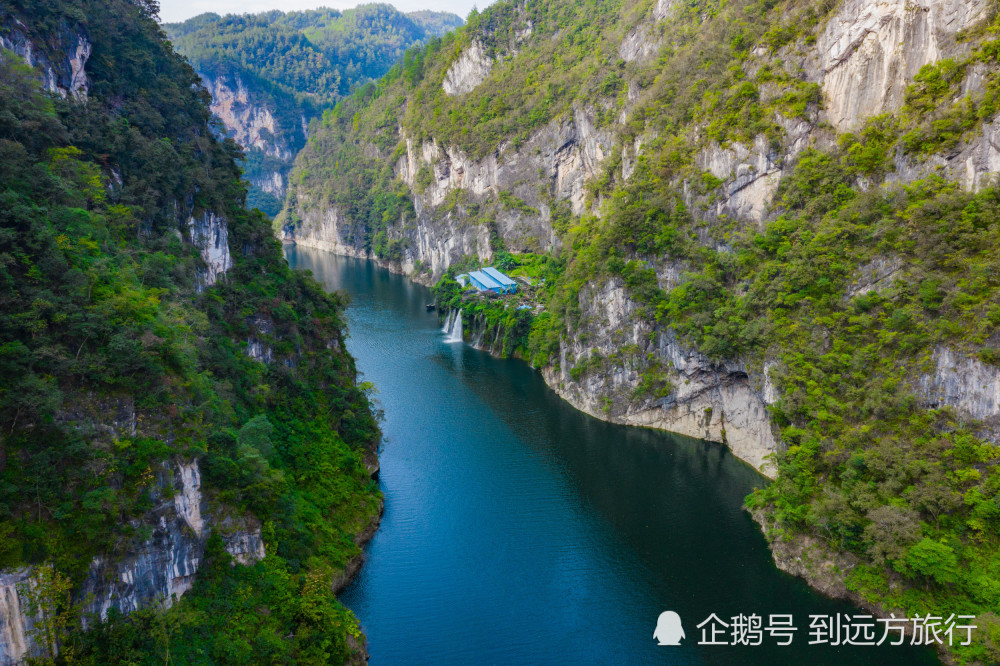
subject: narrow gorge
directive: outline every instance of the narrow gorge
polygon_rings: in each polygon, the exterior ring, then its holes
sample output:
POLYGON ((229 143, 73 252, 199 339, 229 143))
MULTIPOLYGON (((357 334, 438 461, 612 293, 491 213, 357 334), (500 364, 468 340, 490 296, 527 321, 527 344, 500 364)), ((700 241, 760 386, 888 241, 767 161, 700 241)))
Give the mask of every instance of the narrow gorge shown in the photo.
POLYGON ((389 71, 377 86, 362 90, 325 115, 296 161, 277 228, 285 241, 377 262, 434 288, 439 308, 463 311, 466 339, 503 356, 520 356, 537 368, 551 388, 581 411, 617 423, 648 426, 721 442, 776 483, 747 499, 779 552, 809 544, 814 554, 778 564, 882 612, 924 609, 937 598, 979 609, 985 621, 980 644, 949 657, 987 663, 998 654, 997 430, 1000 417, 996 280, 991 276, 997 165, 992 139, 997 111, 996 6, 981 0, 815 4, 791 2, 687 3, 659 0, 624 4, 499 2, 389 71), (493 263, 519 279, 519 295, 507 301, 470 295, 453 280, 460 273, 493 263))

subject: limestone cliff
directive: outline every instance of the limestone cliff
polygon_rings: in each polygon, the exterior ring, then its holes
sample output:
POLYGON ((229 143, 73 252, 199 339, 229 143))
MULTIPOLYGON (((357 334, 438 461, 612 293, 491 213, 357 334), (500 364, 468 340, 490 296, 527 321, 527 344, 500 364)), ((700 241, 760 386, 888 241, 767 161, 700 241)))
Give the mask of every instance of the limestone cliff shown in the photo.
MULTIPOLYGON (((457 147, 442 146, 435 141, 418 142, 401 134, 407 150, 393 165, 394 176, 414 190, 415 223, 391 229, 392 238, 406 246, 395 267, 408 274, 429 271, 428 280, 437 280, 451 264, 465 255, 476 255, 488 261, 492 256, 489 228, 484 224, 467 224, 469 207, 493 207, 496 230, 506 247, 514 251, 557 251, 562 243, 552 224, 553 208, 565 201, 574 214, 590 211, 584 184, 596 174, 611 147, 611 133, 596 127, 592 109, 578 109, 568 118, 545 126, 518 148, 503 145, 496 153, 474 160, 457 147), (516 208, 497 202, 501 193, 517 198, 516 208), (421 172, 428 177, 421 192, 421 172)), ((370 249, 364 246, 364 236, 335 206, 325 207, 311 204, 309 193, 301 187, 296 193, 301 202, 302 220, 290 233, 296 243, 353 256, 370 256, 370 249)))
POLYGON ((45 89, 64 97, 71 97, 82 101, 87 99, 88 91, 88 80, 85 68, 92 51, 92 47, 88 34, 77 26, 71 26, 68 22, 62 25, 56 36, 57 43, 53 45, 47 44, 40 48, 31 28, 16 18, 0 27, 0 48, 11 50, 22 58, 29 65, 39 69, 45 89))
POLYGON ((246 176, 252 186, 279 199, 284 199, 287 177, 294 157, 304 144, 308 135, 308 111, 290 99, 279 99, 263 90, 260 83, 250 86, 244 79, 251 75, 235 70, 225 70, 216 74, 202 73, 201 77, 212 98, 211 111, 221 121, 226 133, 248 152, 251 162, 246 176))
MULTIPOLYGON (((660 138, 644 111, 656 86, 650 86, 660 48, 670 40, 678 9, 668 0, 631 4, 601 33, 617 54, 601 70, 624 78, 616 98, 573 103, 561 115, 528 135, 499 140, 494 149, 478 155, 431 132, 413 136, 411 107, 378 135, 357 133, 370 163, 392 164, 391 177, 407 186, 414 209, 387 223, 384 234, 395 251, 387 255, 357 213, 303 179, 292 187, 286 206, 284 234, 295 242, 354 256, 370 257, 426 283, 434 283, 453 264, 470 255, 488 263, 496 251, 561 253, 567 237, 558 216, 603 215, 607 182, 625 184, 660 138)), ((777 110, 774 101, 790 93, 775 82, 762 85, 757 100, 769 129, 754 135, 716 140, 711 122, 694 119, 685 134, 693 168, 672 180, 700 225, 697 240, 716 251, 728 252, 731 229, 763 229, 779 212, 777 193, 804 150, 833 146, 840 131, 857 130, 872 116, 899 111, 919 68, 945 58, 962 59, 973 47, 962 36, 990 14, 985 0, 928 0, 917 3, 888 0, 874 3, 847 1, 821 16, 795 40, 775 48, 751 47, 739 66, 748 78, 763 70, 791 72, 794 85, 818 92, 795 115, 777 110)), ((558 362, 542 370, 547 382, 571 403, 601 418, 657 427, 727 443, 737 455, 768 474, 766 457, 780 449, 767 409, 780 395, 764 370, 775 362, 764 358, 711 361, 644 316, 625 284, 603 281, 584 285, 579 294, 580 317, 563 333, 558 362), (635 395, 642 375, 654 367, 674 388, 669 395, 657 398, 635 395), (568 374, 574 364, 600 357, 577 382, 568 374)), ((447 99, 497 95, 490 82, 511 77, 510 70, 533 65, 522 52, 547 53, 545 43, 565 38, 561 30, 543 34, 529 6, 513 2, 457 45, 426 85, 428 90, 439 80, 447 99)), ((992 119, 958 149, 944 156, 921 160, 899 153, 887 180, 912 181, 941 167, 970 190, 988 181, 1000 165, 992 119)), ((852 296, 898 277, 896 259, 878 258, 870 276, 859 276, 852 296)), ((637 257, 673 287, 684 279, 685 267, 662 257, 637 257)), ((300 160, 302 172, 322 164, 321 141, 307 145, 300 160)), ((936 379, 923 382, 928 394, 955 393, 940 383, 948 371, 939 369, 936 379)), ((964 85, 974 91, 983 71, 971 67, 964 85)), ((789 13, 791 23, 806 21, 789 13)), ((375 102, 378 113, 392 114, 375 102)))
MULTIPOLYGON (((88 574, 74 594, 74 601, 81 604, 85 617, 106 618, 109 610, 114 608, 126 614, 137 609, 154 606, 168 608, 189 590, 199 567, 207 538, 213 529, 221 532, 228 552, 241 564, 251 564, 265 556, 259 522, 249 516, 234 515, 215 505, 202 493, 198 461, 176 460, 163 466, 158 472, 156 488, 151 498, 155 506, 141 522, 151 528, 151 537, 142 543, 131 544, 121 553, 98 557, 91 562, 88 574)), ((14 666, 39 653, 39 635, 33 629, 37 621, 24 595, 33 584, 33 568, 28 567, 0 573, 0 666, 14 666)))
POLYGON ((202 290, 206 287, 214 285, 226 272, 233 265, 229 250, 228 227, 225 220, 209 210, 197 216, 191 215, 188 220, 189 241, 198 248, 204 263, 204 268, 199 270, 198 279, 198 289, 202 290))
POLYGON ((237 68, 220 67, 217 71, 201 73, 202 81, 212 97, 211 108, 213 114, 221 122, 224 133, 242 147, 246 154, 245 177, 250 186, 251 200, 273 215, 277 210, 268 202, 281 201, 285 196, 288 176, 294 157, 305 144, 308 134, 308 124, 316 111, 310 106, 301 104, 291 97, 277 90, 271 90, 267 82, 237 68))
POLYGON ((875 2, 848 0, 839 6, 817 38, 815 56, 827 104, 825 110, 829 122, 839 130, 856 129, 867 117, 900 109, 905 89, 922 66, 962 52, 964 46, 956 40, 956 35, 984 18, 989 4, 980 0, 926 0, 911 2, 903 0, 879 0, 875 2))
POLYGON ((559 365, 543 369, 545 381, 564 398, 587 413, 612 422, 651 427, 727 444, 735 455, 770 477, 776 470, 767 457, 777 451, 778 442, 769 422, 766 406, 776 398, 764 366, 752 369, 742 361, 717 363, 680 343, 672 332, 653 325, 637 315, 637 307, 618 280, 602 285, 588 285, 580 294, 580 323, 561 344, 559 365), (670 390, 664 395, 643 394, 640 388, 642 373, 656 370, 660 383, 669 383, 670 390), (574 380, 569 370, 581 362, 588 369, 574 380))

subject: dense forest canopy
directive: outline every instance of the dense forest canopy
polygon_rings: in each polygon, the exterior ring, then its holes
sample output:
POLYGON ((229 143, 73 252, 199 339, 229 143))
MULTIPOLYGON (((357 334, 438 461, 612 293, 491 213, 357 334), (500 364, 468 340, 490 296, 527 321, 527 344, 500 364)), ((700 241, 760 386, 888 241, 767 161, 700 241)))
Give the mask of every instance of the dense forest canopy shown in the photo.
POLYGON ((352 538, 377 515, 381 497, 364 464, 379 442, 380 430, 344 345, 343 297, 328 294, 310 277, 290 271, 263 215, 246 209, 235 143, 217 140, 210 126, 209 99, 196 74, 173 50, 152 15, 156 3, 121 0, 14 0, 0 4, 0 33, 12 43, 31 43, 35 63, 65 63, 87 44, 86 95, 43 90, 44 74, 7 49, 0 55, 0 571, 30 571, 34 585, 22 588, 41 618, 28 632, 39 659, 81 663, 338 663, 347 659, 360 632, 355 617, 338 602, 330 585, 359 549, 352 538), (200 466, 207 540, 194 587, 166 612, 160 599, 146 599, 144 608, 124 618, 113 599, 107 622, 81 617, 90 602, 81 591, 85 581, 104 586, 95 569, 161 543, 161 524, 151 511, 173 511, 174 473, 179 464, 200 466), (224 546, 224 524, 256 524, 267 552, 261 561, 238 567, 224 546), (229 266, 213 285, 206 281, 206 256, 193 227, 203 220, 221 220, 229 266), (250 341, 268 349, 267 356, 250 354, 250 341))
POLYGON ((311 99, 320 105, 330 104, 349 92, 358 84, 380 76, 412 45, 440 35, 461 25, 461 19, 453 14, 427 11, 405 14, 386 4, 370 4, 343 11, 324 9, 286 13, 278 10, 257 14, 229 15, 203 14, 182 23, 163 25, 178 52, 186 56, 198 72, 212 72, 221 67, 234 65, 280 87, 290 94, 311 99))

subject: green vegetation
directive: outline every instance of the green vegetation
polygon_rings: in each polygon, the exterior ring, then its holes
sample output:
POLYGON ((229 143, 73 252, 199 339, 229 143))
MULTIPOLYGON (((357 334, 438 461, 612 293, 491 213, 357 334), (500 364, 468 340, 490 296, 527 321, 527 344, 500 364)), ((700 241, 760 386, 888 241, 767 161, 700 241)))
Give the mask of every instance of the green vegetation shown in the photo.
MULTIPOLYGON (((966 191, 928 165, 962 150, 998 112, 1000 25, 995 18, 958 38, 969 43, 962 60, 944 59, 919 70, 898 112, 871 117, 856 131, 839 135, 820 124, 812 133, 821 140, 790 157, 790 125, 821 120, 821 90, 797 65, 835 4, 744 0, 673 3, 669 21, 648 22, 650 3, 545 1, 526 5, 502 1, 470 17, 467 26, 406 54, 403 63, 329 112, 296 164, 298 188, 285 204, 290 222, 307 210, 332 206, 359 223, 352 233, 381 258, 393 260, 372 238, 394 238, 403 245, 415 218, 410 191, 394 177, 408 140, 458 148, 474 159, 517 149, 534 131, 585 112, 614 136, 614 147, 587 188, 586 213, 574 216, 539 183, 561 248, 552 255, 507 253, 496 227, 498 208, 540 216, 509 191, 479 198, 453 190, 438 209, 424 211, 420 224, 435 225, 445 216, 488 229, 497 264, 545 266, 546 284, 525 296, 536 308, 516 311, 519 300, 465 295, 451 276, 479 265, 473 257, 454 265, 435 287, 443 308, 462 308, 471 335, 484 331, 484 345, 542 367, 558 365, 560 341, 574 333, 585 346, 589 323, 581 311, 581 293, 610 279, 624 286, 655 335, 669 332, 714 360, 751 359, 750 372, 759 377, 766 359, 781 398, 769 409, 784 448, 776 457, 779 479, 746 500, 787 538, 810 536, 861 561, 846 583, 869 600, 906 613, 973 614, 980 618, 974 644, 951 653, 959 663, 1000 663, 1000 449, 983 426, 938 403, 921 388, 944 349, 994 365, 1000 360, 1000 267, 994 250, 1000 240, 1000 188, 966 191), (713 215, 724 182, 695 161, 699 153, 734 147, 761 145, 783 176, 764 224, 713 215), (441 90, 446 71, 474 41, 495 59, 489 77, 472 93, 450 97, 441 90), (647 37, 663 45, 659 53, 625 62, 619 50, 640 21, 647 37), (623 154, 642 137, 642 153, 627 181, 622 174, 623 154), (664 287, 655 266, 680 266, 680 279, 664 287), (900 163, 924 175, 891 184, 900 163), (962 82, 974 66, 983 83, 963 89, 962 82)), ((671 396, 670 368, 624 348, 609 356, 591 352, 566 360, 572 381, 627 362, 640 376, 633 400, 644 401, 671 396)), ((418 163, 417 195, 431 183, 429 170, 418 163)))
POLYGON ((463 23, 457 15, 440 12, 419 12, 404 14, 385 4, 367 4, 341 12, 327 8, 294 12, 271 11, 258 14, 227 15, 203 14, 181 23, 163 25, 178 52, 186 57, 197 71, 212 74, 222 68, 235 67, 243 74, 250 74, 300 101, 308 99, 322 107, 331 104, 361 83, 381 76, 410 46, 458 27, 463 23))
POLYGON ((48 613, 36 639, 61 644, 59 660, 77 663, 326 663, 346 660, 358 622, 334 597, 330 581, 359 550, 352 539, 377 513, 380 497, 363 464, 381 437, 363 385, 357 385, 353 360, 343 350, 343 299, 326 293, 307 275, 290 272, 265 217, 245 209, 235 144, 212 139, 206 95, 195 86, 197 74, 172 51, 152 17, 156 3, 84 0, 13 1, 0 8, 0 30, 19 22, 52 63, 63 59, 61 39, 85 31, 94 46, 88 65, 89 102, 79 103, 41 91, 38 74, 9 51, 0 55, 0 395, 0 568, 34 565, 42 583, 30 601, 48 613), (152 527, 142 521, 155 502, 160 469, 191 458, 200 461, 205 491, 213 507, 236 515, 251 514, 262 522, 267 558, 251 567, 231 566, 219 534, 213 531, 195 587, 166 613, 150 609, 80 632, 78 588, 95 556, 119 557, 150 536, 152 527), (200 250, 185 240, 187 215, 213 211, 226 219, 234 266, 215 286, 199 292, 200 250), (273 348, 274 362, 262 364, 243 353, 256 317, 274 323, 264 341, 273 348), (135 433, 108 424, 117 409, 135 410, 135 433))
MULTIPOLYGON (((232 15, 203 14, 181 23, 163 25, 178 52, 186 57, 197 72, 205 77, 239 79, 254 104, 269 109, 275 118, 276 133, 287 145, 287 149, 293 156, 304 146, 306 133, 303 125, 360 85, 384 74, 392 64, 400 60, 406 49, 462 25, 462 20, 454 14, 427 11, 404 14, 385 4, 367 4, 342 12, 325 8, 307 11, 232 15)), ((278 159, 253 146, 247 146, 243 166, 248 181, 252 183, 276 172, 286 175, 291 161, 278 159)), ((248 208, 258 207, 272 218, 281 209, 281 200, 251 184, 248 208)))
POLYGON ((517 294, 495 297, 491 294, 480 294, 470 288, 465 289, 454 279, 454 275, 482 268, 476 257, 466 257, 452 265, 433 288, 435 299, 442 310, 462 309, 466 335, 481 338, 483 345, 491 351, 504 357, 515 357, 530 360, 535 367, 547 366, 549 355, 558 351, 558 333, 549 329, 551 318, 546 312, 535 317, 537 304, 548 299, 552 286, 564 268, 559 261, 545 255, 534 255, 527 253, 516 255, 501 250, 493 264, 519 281, 517 294))

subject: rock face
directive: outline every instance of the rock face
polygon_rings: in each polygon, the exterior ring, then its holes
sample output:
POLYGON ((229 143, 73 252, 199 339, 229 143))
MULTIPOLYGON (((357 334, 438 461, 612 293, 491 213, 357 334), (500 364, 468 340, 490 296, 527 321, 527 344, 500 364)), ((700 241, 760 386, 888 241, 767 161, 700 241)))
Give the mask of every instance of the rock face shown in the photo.
POLYGON ((717 215, 727 214, 740 218, 761 222, 779 184, 781 172, 777 154, 770 149, 766 136, 760 135, 755 140, 753 146, 748 147, 739 142, 732 142, 724 149, 714 143, 699 155, 699 166, 724 182, 723 195, 718 198, 715 211, 717 215))
POLYGON ((238 74, 213 78, 202 74, 202 80, 213 98, 210 108, 214 115, 220 119, 231 137, 244 148, 255 148, 267 155, 280 160, 290 160, 293 155, 286 138, 281 134, 272 109, 252 99, 251 94, 238 74))
POLYGON ((488 77, 493 65, 493 60, 487 56, 483 44, 477 40, 467 47, 448 70, 442 84, 445 93, 452 96, 469 93, 481 84, 488 77))
POLYGON ((600 418, 618 423, 647 426, 727 444, 735 455, 771 477, 775 471, 765 457, 779 450, 779 444, 772 431, 766 408, 776 397, 764 369, 753 373, 742 362, 715 363, 698 352, 685 348, 670 331, 659 330, 640 316, 638 305, 629 298, 623 284, 617 278, 600 285, 589 284, 580 291, 580 323, 569 331, 561 346, 559 365, 542 370, 546 382, 564 398, 581 410, 600 418), (637 394, 644 375, 653 371, 670 383, 670 390, 663 396, 637 394), (581 364, 588 369, 574 380, 572 369, 581 364))
POLYGON ((226 136, 234 139, 247 152, 246 179, 252 188, 269 195, 276 201, 282 200, 286 194, 287 178, 295 156, 305 144, 308 134, 308 119, 303 109, 291 97, 279 99, 247 80, 245 75, 236 70, 211 74, 199 72, 205 87, 212 96, 211 111, 222 122, 226 136))
POLYGON ((253 186, 278 198, 283 197, 286 190, 285 177, 283 173, 279 171, 273 171, 259 177, 251 177, 249 180, 253 186))
POLYGON ((976 420, 995 421, 1000 414, 1000 368, 988 364, 947 347, 936 348, 933 356, 934 372, 921 377, 917 388, 930 407, 949 406, 976 420))
POLYGON ((990 122, 984 123, 979 134, 954 161, 964 186, 968 189, 977 191, 994 180, 996 175, 1000 170, 1000 120, 995 118, 990 122))
POLYGON ((199 272, 198 279, 198 290, 201 291, 213 284, 232 267, 232 259, 230 253, 228 239, 228 228, 225 219, 210 211, 206 211, 198 215, 190 216, 188 222, 189 240, 198 247, 205 265, 199 272))
MULTIPOLYGON (((130 545, 125 554, 110 554, 95 558, 84 581, 75 594, 75 600, 82 601, 85 616, 105 618, 112 607, 124 613, 160 604, 168 608, 191 587, 202 558, 208 536, 214 528, 221 532, 227 549, 237 562, 251 564, 263 558, 265 554, 259 523, 251 517, 230 514, 221 509, 211 509, 202 491, 198 462, 177 460, 160 468, 152 497, 154 508, 140 521, 153 531, 146 541, 130 545)), ((23 586, 31 584, 32 570, 27 568, 11 572, 0 572, 0 666, 22 663, 25 657, 38 652, 32 629, 35 620, 28 615, 23 598, 23 586)))
POLYGON ((293 229, 286 230, 289 238, 302 245, 330 251, 340 255, 367 258, 370 254, 365 245, 363 232, 344 218, 336 207, 322 208, 316 207, 305 210, 302 215, 302 221, 293 229))
POLYGON ((89 84, 85 68, 92 51, 92 46, 86 33, 78 28, 70 28, 65 26, 57 33, 58 43, 54 49, 39 49, 29 36, 26 26, 15 20, 14 24, 0 27, 0 48, 11 50, 22 58, 30 65, 40 70, 45 89, 64 97, 71 97, 83 101, 87 99, 89 84))
POLYGON ((34 626, 34 618, 22 605, 18 588, 29 583, 30 569, 24 568, 7 572, 0 572, 0 666, 10 666, 22 662, 32 646, 29 638, 34 626))
POLYGON ((260 316, 250 317, 247 323, 251 329, 251 333, 247 340, 246 352, 249 357, 259 362, 266 364, 270 364, 273 360, 273 348, 267 341, 267 337, 274 334, 274 323, 268 318, 260 316))
POLYGON ((653 7, 650 18, 643 21, 627 32, 619 47, 618 53, 620 58, 627 62, 647 59, 659 51, 659 43, 652 30, 656 23, 668 17, 673 7, 673 0, 657 0, 653 7))
POLYGON ((829 121, 839 130, 844 131, 857 128, 868 117, 901 108, 906 85, 922 66, 940 59, 944 50, 953 51, 955 34, 985 17, 987 3, 977 0, 849 0, 841 5, 817 38, 816 50, 829 121))
MULTIPOLYGON (((611 148, 611 132, 597 128, 592 110, 577 109, 569 119, 549 124, 515 149, 508 146, 482 158, 474 160, 459 149, 430 141, 419 144, 407 138, 407 149, 394 168, 397 177, 413 189, 416 224, 400 224, 389 232, 405 245, 402 262, 393 268, 412 274, 419 265, 429 271, 431 280, 436 280, 453 263, 465 255, 475 255, 486 261, 491 260, 490 229, 483 223, 468 223, 465 212, 468 205, 496 205, 495 226, 506 247, 513 251, 551 251, 561 245, 552 225, 552 203, 563 201, 577 214, 587 211, 585 182, 595 175, 611 148), (523 204, 513 208, 497 201, 502 192, 523 204), (423 189, 418 183, 422 170, 431 180, 423 189)), ((302 206, 300 222, 294 230, 294 242, 350 256, 365 257, 371 255, 364 244, 364 232, 343 217, 338 208, 302 206)), ((306 194, 300 194, 299 202, 307 200, 306 194)))
POLYGON ((878 257, 860 267, 846 291, 845 298, 850 298, 872 292, 880 292, 890 286, 895 278, 904 269, 904 262, 899 256, 892 257, 878 257))

